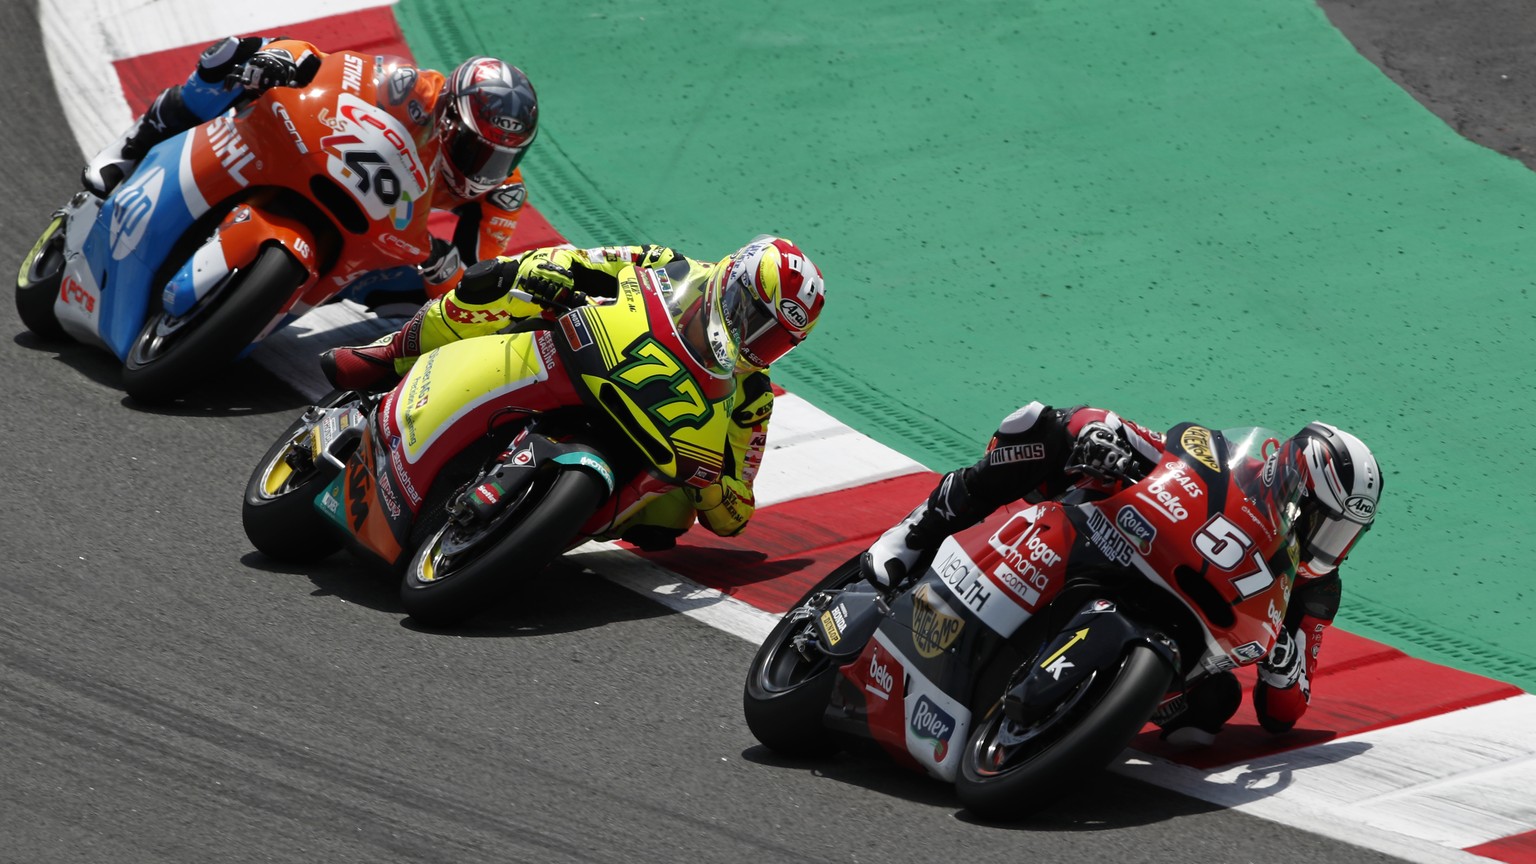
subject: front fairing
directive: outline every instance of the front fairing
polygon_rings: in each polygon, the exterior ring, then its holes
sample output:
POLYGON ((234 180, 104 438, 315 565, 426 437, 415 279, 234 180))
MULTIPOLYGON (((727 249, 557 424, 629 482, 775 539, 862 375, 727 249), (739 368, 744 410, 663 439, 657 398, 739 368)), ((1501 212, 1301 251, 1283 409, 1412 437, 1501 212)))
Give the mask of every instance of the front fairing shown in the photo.
POLYGON ((700 343, 685 336, 689 328, 675 317, 682 308, 667 301, 678 291, 667 272, 630 267, 620 273, 616 300, 575 310, 561 317, 555 342, 584 403, 608 416, 648 461, 654 474, 669 483, 702 487, 716 482, 725 468, 729 415, 735 389, 734 376, 710 359, 714 354, 699 351, 700 343))
POLYGON ((1295 478, 1277 467, 1279 439, 1270 431, 1251 427, 1220 432, 1185 423, 1169 432, 1164 455, 1147 477, 1102 500, 1073 507, 1087 553, 1109 564, 1132 568, 1182 601, 1201 625, 1207 669, 1220 669, 1255 663, 1269 652, 1281 627, 1296 572, 1296 544, 1291 532, 1296 491, 1295 478))
POLYGON ((192 185, 193 168, 188 164, 193 132, 187 132, 160 143, 147 154, 133 175, 100 204, 90 200, 70 217, 63 284, 68 290, 54 307, 62 326, 74 339, 105 345, 122 360, 140 331, 157 290, 156 277, 179 239, 209 210, 192 185))

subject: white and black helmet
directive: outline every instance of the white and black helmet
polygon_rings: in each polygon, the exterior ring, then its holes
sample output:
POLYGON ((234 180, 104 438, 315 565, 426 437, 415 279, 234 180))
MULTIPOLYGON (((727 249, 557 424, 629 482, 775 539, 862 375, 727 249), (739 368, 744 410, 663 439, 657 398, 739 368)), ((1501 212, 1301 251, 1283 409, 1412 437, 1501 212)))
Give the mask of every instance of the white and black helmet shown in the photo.
POLYGON ((1309 576, 1330 575, 1373 522, 1383 485, 1383 477, 1378 462, 1368 447, 1357 437, 1329 424, 1313 421, 1286 443, 1304 483, 1300 500, 1301 512, 1295 523, 1300 555, 1300 565, 1309 576))

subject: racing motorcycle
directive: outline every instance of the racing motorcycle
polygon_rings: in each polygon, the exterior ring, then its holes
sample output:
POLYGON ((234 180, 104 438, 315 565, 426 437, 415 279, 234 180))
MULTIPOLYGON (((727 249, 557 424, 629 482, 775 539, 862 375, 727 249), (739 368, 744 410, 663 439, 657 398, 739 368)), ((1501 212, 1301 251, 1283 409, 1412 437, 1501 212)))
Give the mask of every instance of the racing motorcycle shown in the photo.
POLYGON ((509 332, 459 341, 425 354, 387 394, 340 392, 306 411, 264 455, 247 484, 243 512, 244 529, 256 549, 275 560, 312 561, 346 545, 368 562, 403 573, 401 596, 406 611, 420 623, 442 627, 471 616, 570 547, 619 528, 646 503, 679 486, 707 487, 717 481, 726 463, 726 433, 734 387, 735 353, 725 332, 719 300, 682 260, 664 269, 632 268, 621 271, 615 298, 570 309, 553 320, 526 318, 509 332))
POLYGON ((1145 475, 1120 473, 1112 494, 1082 491, 1001 512, 947 539, 899 586, 883 590, 862 577, 858 556, 834 570, 781 619, 754 657, 743 692, 746 721, 759 742, 786 755, 819 757, 858 740, 874 742, 900 762, 955 785, 960 803, 983 819, 1017 819, 1041 809, 1109 763, 1150 720, 1170 717, 1182 706, 1183 693, 1205 676, 1256 663, 1268 654, 1279 636, 1297 565, 1297 546, 1290 529, 1299 492, 1297 476, 1279 465, 1280 438, 1261 428, 1220 431, 1186 423, 1171 430, 1162 459, 1145 475))
POLYGON ((273 89, 151 149, 132 174, 104 199, 83 190, 57 211, 20 266, 15 303, 24 326, 43 338, 74 340, 107 348, 123 361, 123 385, 131 398, 148 403, 167 401, 248 351, 267 334, 338 293, 367 272, 406 267, 424 259, 429 248, 430 170, 438 148, 424 104, 431 98, 416 69, 401 60, 345 51, 328 55, 307 87, 273 89))

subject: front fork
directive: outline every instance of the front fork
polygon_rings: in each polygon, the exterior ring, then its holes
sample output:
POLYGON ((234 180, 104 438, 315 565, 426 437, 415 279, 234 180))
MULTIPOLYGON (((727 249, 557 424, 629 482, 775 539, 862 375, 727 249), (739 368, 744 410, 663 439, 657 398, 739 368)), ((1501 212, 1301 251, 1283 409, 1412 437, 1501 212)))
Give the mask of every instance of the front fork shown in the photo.
POLYGON ((381 398, 377 395, 342 392, 326 404, 309 407, 301 418, 309 436, 308 447, 298 452, 305 452, 313 462, 325 461, 340 471, 345 471, 347 461, 361 439, 370 415, 381 398))
POLYGON ((610 495, 615 491, 614 472, 602 455, 588 445, 555 441, 530 426, 524 428, 495 462, 470 484, 469 488, 448 504, 449 521, 464 528, 487 524, 498 517, 503 510, 521 498, 540 476, 564 467, 588 471, 603 480, 610 495))

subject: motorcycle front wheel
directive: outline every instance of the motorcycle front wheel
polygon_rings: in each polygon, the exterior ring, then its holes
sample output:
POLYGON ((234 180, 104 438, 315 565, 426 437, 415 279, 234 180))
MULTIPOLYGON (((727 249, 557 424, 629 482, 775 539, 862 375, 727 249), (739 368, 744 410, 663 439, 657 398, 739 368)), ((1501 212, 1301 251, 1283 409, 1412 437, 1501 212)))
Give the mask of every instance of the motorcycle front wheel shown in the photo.
POLYGON ((832 658, 812 648, 803 653, 794 643, 811 627, 828 604, 816 596, 837 591, 861 579, 858 555, 834 570, 804 596, 798 604, 779 621, 754 656, 744 688, 743 709, 749 729, 761 744, 780 754, 795 757, 824 757, 840 749, 836 738, 823 722, 839 666, 832 658))
POLYGON ((1046 715, 1028 724, 1018 724, 1004 715, 1001 698, 986 711, 968 737, 955 786, 961 802, 973 815, 992 820, 1020 819, 1054 802, 1114 759, 1145 724, 1167 690, 1174 673, 1169 664, 1150 647, 1134 644, 1117 668, 1095 673, 1071 691, 1046 715))
POLYGON ((128 352, 122 374, 125 389, 132 398, 147 405, 169 401, 236 359, 279 313, 295 291, 308 279, 308 271, 282 247, 270 246, 263 249, 248 270, 234 272, 185 315, 176 317, 159 310, 152 312, 128 352))
POLYGON ((609 494, 605 482, 586 470, 572 469, 558 472, 552 479, 532 485, 521 497, 487 523, 462 526, 450 520, 424 519, 413 536, 417 550, 407 566, 401 590, 403 607, 414 620, 427 626, 442 627, 457 624, 482 611, 514 584, 516 575, 536 572, 560 554, 609 494))
MULTIPOLYGON (((258 463, 247 484, 242 511, 242 522, 246 535, 258 552, 275 561, 298 563, 319 560, 339 550, 343 544, 341 533, 316 509, 315 499, 341 470, 327 460, 314 458, 309 439, 315 423, 302 417, 289 426, 258 463)), ((328 406, 340 404, 345 398, 332 399, 328 406)))
POLYGON ((48 340, 63 340, 66 335, 54 312, 54 304, 60 293, 64 266, 65 218, 56 215, 34 246, 23 260, 18 275, 15 301, 18 314, 24 326, 38 337, 48 340))

